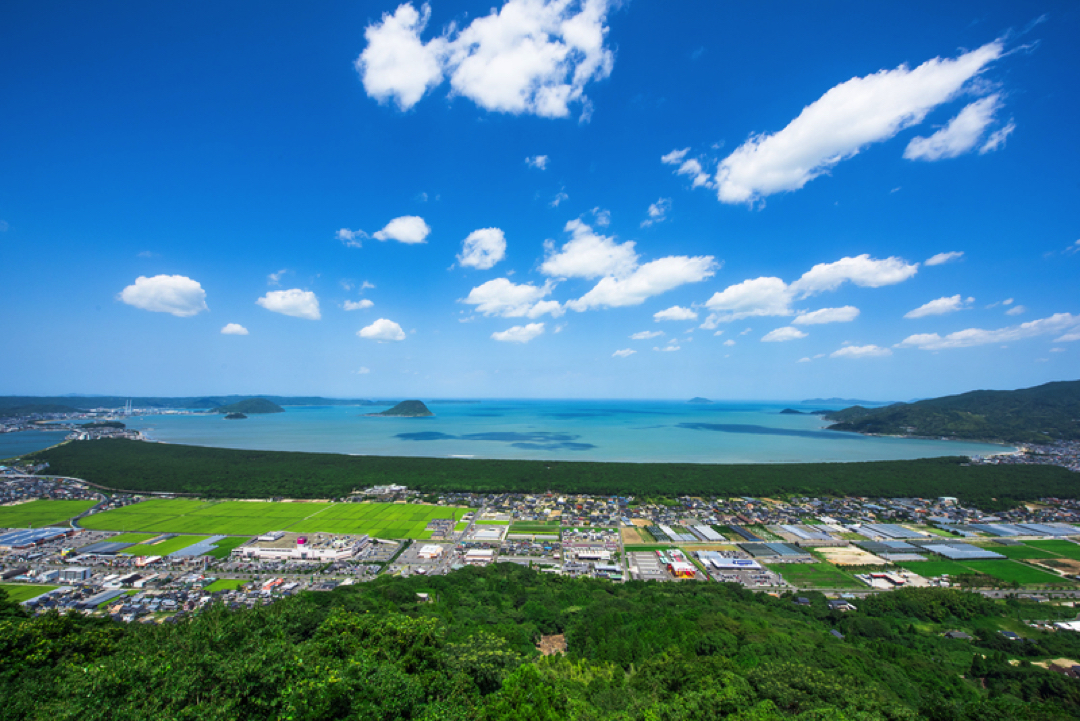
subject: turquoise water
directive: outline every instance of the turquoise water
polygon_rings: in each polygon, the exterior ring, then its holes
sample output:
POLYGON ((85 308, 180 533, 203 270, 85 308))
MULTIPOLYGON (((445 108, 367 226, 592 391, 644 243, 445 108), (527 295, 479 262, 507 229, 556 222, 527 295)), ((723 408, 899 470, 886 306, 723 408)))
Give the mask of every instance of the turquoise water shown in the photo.
POLYGON ((379 407, 288 407, 285 413, 249 416, 246 420, 225 420, 220 416, 151 416, 127 419, 129 427, 140 429, 153 440, 172 443, 244 449, 322 452, 369 455, 596 461, 726 463, 830 462, 909 459, 953 455, 981 455, 1009 450, 1001 446, 975 443, 871 437, 822 429, 827 424, 817 416, 779 414, 783 408, 814 409, 789 403, 719 403, 704 405, 657 401, 523 401, 494 400, 468 405, 428 404, 435 418, 395 418, 367 417, 363 414, 384 409, 379 407))
POLYGON ((62 441, 67 436, 67 431, 22 431, 24 432, 6 433, 0 434, 0 459, 10 458, 44 449, 62 441))

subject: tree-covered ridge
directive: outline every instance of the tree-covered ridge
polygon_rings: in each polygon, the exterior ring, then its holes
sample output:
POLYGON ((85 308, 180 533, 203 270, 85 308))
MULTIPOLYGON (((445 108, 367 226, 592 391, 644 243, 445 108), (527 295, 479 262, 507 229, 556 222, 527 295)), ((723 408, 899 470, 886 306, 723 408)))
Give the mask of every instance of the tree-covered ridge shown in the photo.
POLYGON ((230 404, 221 406, 213 409, 213 413, 226 414, 258 414, 281 413, 285 410, 279 405, 264 398, 252 398, 230 404))
POLYGON ((983 719, 1068 719, 1080 714, 1080 682, 1026 663, 1026 659, 1080 656, 1080 636, 1025 630, 1026 641, 1007 641, 995 630, 1020 615, 1048 612, 951 590, 911 589, 858 601, 857 612, 830 611, 819 594, 809 594, 809 607, 726 584, 633 582, 623 585, 551 576, 507 563, 433 578, 383 579, 326 593, 307 593, 250 610, 230 611, 220 606, 175 625, 122 624, 74 615, 21 618, 17 607, 0 605, 0 719, 64 719, 441 719, 738 720, 875 721, 928 718, 952 721, 983 719), (540 659, 535 645, 542 634, 565 633, 568 654, 540 659), (975 641, 944 639, 944 630, 967 629, 975 641), (434 603, 418 603, 418 592, 430 594, 434 603))
POLYGON ((1080 439, 1080 381, 1062 381, 1014 391, 979 391, 874 409, 856 406, 823 416, 836 422, 830 429, 866 433, 997 440, 1019 443, 1028 442, 1034 443, 1080 439))
POLYGON ((551 491, 604 495, 667 496, 690 495, 763 496, 774 495, 928 497, 953 496, 981 508, 996 509, 1043 497, 1076 498, 1080 493, 1075 474, 1061 467, 1028 465, 966 466, 967 458, 951 458, 853 463, 789 464, 661 464, 393 457, 223 449, 111 439, 66 444, 30 456, 50 464, 48 473, 76 477, 105 487, 124 490, 191 493, 212 498, 260 497, 331 498, 343 496, 358 488, 394 483, 429 492, 469 491, 541 493, 551 491))

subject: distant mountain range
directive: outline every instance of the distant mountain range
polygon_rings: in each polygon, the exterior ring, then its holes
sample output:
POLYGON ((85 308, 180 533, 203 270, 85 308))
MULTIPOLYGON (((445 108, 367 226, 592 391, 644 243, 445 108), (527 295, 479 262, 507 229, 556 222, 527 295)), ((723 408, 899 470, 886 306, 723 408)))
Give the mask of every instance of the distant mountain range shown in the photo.
POLYGON ((279 405, 264 398, 252 398, 212 409, 215 413, 235 415, 281 413, 285 410, 279 405))
POLYGON ((0 396, 0 416, 13 415, 25 415, 31 413, 52 413, 73 412, 95 408, 123 408, 130 399, 135 408, 176 409, 194 410, 201 409, 214 409, 259 397, 281 406, 392 406, 397 401, 385 401, 358 399, 339 399, 319 397, 286 397, 270 395, 245 395, 178 397, 155 397, 76 395, 71 394, 63 396, 44 397, 22 396, 0 396), (17 408, 21 413, 12 413, 17 408))
POLYGON ((830 429, 863 433, 1001 441, 1011 443, 1043 443, 1058 440, 1080 440, 1080 381, 1062 381, 1014 391, 988 391, 982 390, 910 403, 899 403, 880 408, 869 409, 858 405, 825 415, 825 419, 837 422, 830 429))

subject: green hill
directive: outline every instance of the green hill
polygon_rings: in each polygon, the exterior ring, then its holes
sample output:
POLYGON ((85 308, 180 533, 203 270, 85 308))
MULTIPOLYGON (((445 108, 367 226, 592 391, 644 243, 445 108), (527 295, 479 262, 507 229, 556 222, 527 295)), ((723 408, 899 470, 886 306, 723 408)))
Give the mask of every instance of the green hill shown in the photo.
POLYGON ((283 408, 277 404, 264 398, 252 398, 215 408, 212 412, 227 414, 256 414, 279 413, 284 412, 283 408))
POLYGON ((875 434, 996 440, 1013 443, 1039 443, 1060 440, 1080 440, 1080 380, 1048 383, 1037 387, 1012 391, 974 391, 963 394, 894 405, 873 409, 856 406, 823 416, 828 420, 837 422, 830 429, 875 434))
POLYGON ((389 409, 380 413, 367 414, 368 416, 383 417, 429 417, 434 415, 425 405, 423 402, 416 400, 410 400, 401 402, 389 409))

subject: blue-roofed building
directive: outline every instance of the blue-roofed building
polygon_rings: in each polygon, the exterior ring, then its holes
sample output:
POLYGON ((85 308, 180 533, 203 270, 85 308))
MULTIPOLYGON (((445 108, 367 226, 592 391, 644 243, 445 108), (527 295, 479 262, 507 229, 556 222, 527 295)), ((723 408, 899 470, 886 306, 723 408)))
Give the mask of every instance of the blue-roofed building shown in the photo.
POLYGON ((73 529, 69 528, 47 527, 48 528, 14 530, 0 535, 0 550, 14 550, 28 548, 48 542, 74 533, 73 529))

